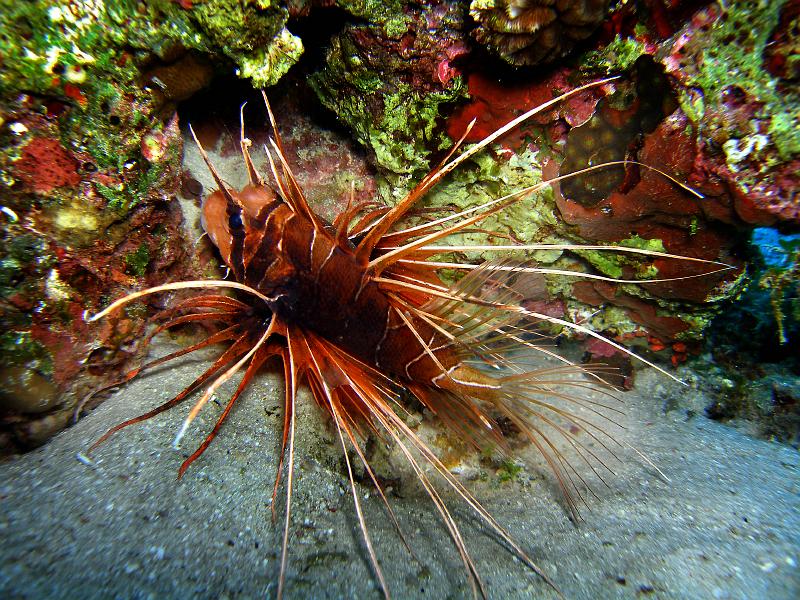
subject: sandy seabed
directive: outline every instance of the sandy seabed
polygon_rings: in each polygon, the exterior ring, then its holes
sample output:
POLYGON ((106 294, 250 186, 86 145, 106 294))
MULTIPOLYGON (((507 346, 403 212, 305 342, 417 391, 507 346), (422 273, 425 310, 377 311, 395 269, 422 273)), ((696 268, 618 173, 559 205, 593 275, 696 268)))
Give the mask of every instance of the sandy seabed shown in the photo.
MULTIPOLYGON (((265 372, 243 397, 217 439, 180 481, 175 480, 178 467, 212 425, 222 407, 210 403, 178 451, 170 445, 188 409, 182 407, 120 432, 91 455, 91 465, 77 457, 110 426, 159 404, 181 390, 207 363, 196 357, 131 382, 76 425, 40 449, 0 464, 0 598, 69 598, 262 598, 275 596, 284 500, 277 502, 278 521, 273 523, 269 504, 280 442, 282 383, 277 372, 265 372)), ((791 447, 754 439, 730 427, 678 410, 664 413, 665 397, 700 393, 679 385, 650 369, 639 372, 636 390, 622 394, 626 410, 624 438, 650 457, 669 477, 669 483, 627 451, 608 488, 599 485, 580 523, 571 522, 558 492, 549 479, 527 467, 513 481, 502 482, 490 468, 489 477, 475 477, 475 468, 461 470, 467 486, 557 585, 566 598, 791 599, 800 597, 800 455, 791 447)), ((295 489, 286 598, 377 598, 381 596, 361 538, 339 447, 305 390, 299 399, 295 489)), ((406 553, 378 498, 367 485, 360 487, 366 521, 387 581, 394 598, 469 598, 471 593, 462 564, 429 499, 418 485, 397 483, 389 498, 417 558, 406 553)), ((454 492, 444 492, 491 598, 557 598, 556 593, 519 561, 474 516, 454 492)), ((411 478, 409 469, 398 481, 411 478)))

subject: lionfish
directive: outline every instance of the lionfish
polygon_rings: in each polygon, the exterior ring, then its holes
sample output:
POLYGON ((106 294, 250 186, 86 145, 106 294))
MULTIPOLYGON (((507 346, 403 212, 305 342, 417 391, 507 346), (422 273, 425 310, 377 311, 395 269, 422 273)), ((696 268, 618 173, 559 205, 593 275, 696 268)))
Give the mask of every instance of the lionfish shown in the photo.
MULTIPOLYGON (((222 326, 207 338, 128 372, 123 382, 161 364, 212 345, 228 344, 216 361, 177 396, 146 413, 113 426, 90 449, 94 449, 116 432, 171 409, 205 386, 177 434, 175 445, 220 386, 244 369, 243 377, 202 444, 180 465, 179 476, 206 451, 252 378, 271 357, 282 361, 285 384, 282 442, 273 492, 273 511, 285 466, 286 501, 277 596, 282 597, 287 567, 295 450, 295 422, 297 389, 304 381, 334 427, 343 452, 356 513, 374 574, 386 598, 390 594, 362 512, 349 449, 356 454, 407 547, 388 499, 359 442, 371 435, 396 446, 405 458, 440 515, 462 561, 474 596, 487 594, 452 513, 424 468, 426 462, 511 550, 555 589, 554 583, 445 465, 404 419, 399 408, 409 393, 446 428, 481 452, 488 449, 512 453, 500 422, 509 423, 544 457, 574 516, 586 482, 556 441, 564 444, 597 475, 609 468, 592 444, 611 454, 624 445, 606 430, 614 420, 613 393, 602 379, 602 368, 575 365, 536 342, 537 328, 544 322, 597 338, 625 353, 632 352, 582 325, 524 308, 525 291, 531 276, 550 272, 615 281, 601 275, 554 271, 538 267, 535 262, 495 259, 477 265, 433 260, 439 255, 465 249, 491 252, 577 249, 572 245, 474 246, 459 248, 438 243, 560 180, 629 160, 588 167, 461 211, 403 227, 403 218, 448 173, 525 120, 567 98, 616 79, 610 78, 584 85, 526 112, 457 155, 474 122, 443 160, 392 208, 353 202, 330 224, 314 213, 289 166, 266 94, 262 93, 274 136, 265 147, 274 185, 268 185, 253 165, 242 119, 240 146, 249 181, 239 192, 226 185, 190 127, 191 133, 218 187, 203 203, 203 226, 235 279, 174 282, 126 295, 88 320, 97 320, 146 295, 191 288, 234 289, 238 296, 210 293, 186 299, 152 317, 159 325, 145 338, 188 323, 216 323, 222 326), (513 357, 513 350, 527 347, 562 360, 560 367, 532 369, 513 357), (580 397, 573 392, 590 387, 601 390, 601 400, 580 397), (467 272, 453 284, 443 283, 442 270, 467 272), (586 375, 581 379, 569 378, 573 372, 586 375)), ((599 249, 705 263, 724 270, 721 263, 632 248, 592 246, 599 249)), ((700 194, 651 166, 635 163, 657 172, 696 196, 700 194)))

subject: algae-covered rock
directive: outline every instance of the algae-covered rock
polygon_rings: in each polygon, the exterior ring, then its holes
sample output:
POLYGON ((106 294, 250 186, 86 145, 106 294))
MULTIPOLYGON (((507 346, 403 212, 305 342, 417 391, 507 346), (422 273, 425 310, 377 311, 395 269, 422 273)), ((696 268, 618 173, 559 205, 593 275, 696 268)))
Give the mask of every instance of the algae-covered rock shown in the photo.
MULTIPOLYGON (((674 7, 649 11, 630 4, 617 5, 609 26, 592 49, 571 63, 588 77, 632 73, 639 89, 632 89, 622 80, 616 84, 621 90, 602 104, 589 119, 566 133, 565 159, 556 157, 561 166, 550 175, 561 175, 606 161, 633 158, 665 172, 702 193, 702 200, 684 193, 660 175, 633 166, 617 166, 563 182, 556 194, 558 209, 575 242, 622 243, 632 236, 663 247, 667 252, 735 263, 729 253, 744 242, 752 224, 782 222, 789 227, 797 223, 798 139, 800 113, 792 48, 796 48, 797 10, 792 3, 741 2, 707 7, 689 16, 674 7)), ((707 277, 636 287, 587 282, 561 285, 560 293, 577 316, 594 314, 580 308, 580 303, 600 309, 611 304, 624 308, 628 318, 608 320, 609 310, 604 310, 587 322, 613 332, 634 332, 637 321, 663 340, 697 339, 715 313, 694 303, 717 302, 737 295, 748 280, 743 273, 723 281, 707 277)), ((616 277, 634 267, 630 260, 605 252, 576 252, 597 271, 616 277)), ((474 90, 488 100, 469 115, 492 115, 492 126, 501 123, 497 106, 504 106, 502 87, 488 95, 486 85, 474 90)), ((685 264, 661 262, 651 266, 660 278, 680 277, 692 273, 685 264)), ((782 290, 784 278, 765 278, 761 284, 782 290)))
POLYGON ((443 114, 442 107, 463 97, 464 89, 461 78, 450 62, 466 52, 460 11, 453 5, 407 7, 402 20, 386 19, 385 13, 357 10, 348 3, 341 3, 346 8, 373 21, 369 25, 349 26, 331 40, 324 67, 314 75, 311 82, 321 101, 349 126, 358 140, 370 149, 377 164, 395 185, 421 177, 428 170, 430 153, 451 144, 437 127, 437 121, 443 114))
POLYGON ((132 353, 124 347, 141 333, 144 313, 127 315, 124 327, 99 332, 83 323, 82 314, 107 302, 108 298, 140 285, 154 284, 186 274, 189 263, 175 196, 180 183, 182 140, 175 112, 175 105, 209 84, 216 72, 234 71, 259 87, 274 84, 299 57, 303 44, 285 28, 289 11, 270 1, 209 0, 196 2, 105 0, 15 2, 0 0, 0 168, 3 188, 0 235, 9 248, 4 248, 1 322, 11 341, 2 346, 6 366, 0 382, 4 399, 3 422, 18 444, 39 443, 45 434, 64 424, 80 392, 75 379, 86 374, 98 353, 105 359, 109 378, 132 353), (45 428, 23 415, 43 412, 24 400, 26 385, 53 399, 45 428), (19 253, 16 240, 25 241, 31 252, 19 253), (33 349, 40 358, 31 363, 33 349))
MULTIPOLYGON (((460 194, 444 183, 441 195, 460 209, 486 201, 486 191, 495 198, 541 181, 565 176, 565 180, 544 189, 504 215, 505 222, 487 221, 487 230, 495 234, 494 244, 504 239, 527 243, 618 246, 731 262, 732 231, 706 222, 703 201, 664 175, 683 181, 691 168, 690 155, 674 137, 685 129, 685 122, 670 116, 677 106, 659 69, 650 61, 641 62, 606 89, 587 92, 541 113, 513 134, 506 136, 484 157, 497 174, 492 182, 487 169, 479 177, 484 181, 470 186, 460 194), (661 173, 620 164, 574 177, 569 174, 601 163, 634 158, 659 168, 661 173), (515 164, 521 166, 526 178, 513 177, 515 164)), ((558 272, 547 276, 547 294, 530 300, 529 305, 538 312, 584 324, 626 343, 638 341, 663 349, 677 343, 696 342, 724 299, 737 291, 739 279, 734 271, 681 279, 713 269, 705 265, 597 249, 575 249, 562 252, 538 252, 532 255, 540 266, 558 272), (643 282, 649 279, 674 279, 659 283, 642 284, 601 281, 597 276, 643 282), (596 279, 579 277, 586 272, 596 279)), ((577 72, 563 69, 543 80, 535 77, 520 78, 511 85, 472 73, 468 79, 472 102, 453 113, 447 127, 452 137, 458 136, 473 118, 478 120, 466 142, 477 141, 524 110, 547 101, 585 81, 577 72)), ((679 345, 676 354, 685 360, 687 349, 679 345)), ((455 173, 453 182, 465 176, 455 173)))
POLYGON ((626 69, 643 55, 650 55, 664 69, 678 105, 689 121, 692 137, 697 139, 695 181, 714 180, 728 188, 735 201, 736 218, 748 224, 768 225, 778 221, 800 223, 800 207, 794 191, 800 184, 797 165, 800 160, 800 96, 797 85, 796 53, 798 13, 794 2, 746 0, 728 4, 714 4, 699 10, 686 22, 675 20, 677 27, 669 29, 665 15, 660 27, 647 28, 642 22, 628 35, 617 35, 610 43, 585 55, 581 60, 581 67, 588 72, 614 74, 626 69))
POLYGON ((3 57, 3 69, 0 75, 0 94, 7 99, 18 93, 30 93, 59 100, 64 106, 51 108, 61 119, 62 139, 94 155, 100 167, 119 166, 134 156, 142 135, 155 111, 165 99, 185 97, 209 82, 207 61, 230 61, 242 76, 251 78, 258 88, 274 84, 299 57, 303 45, 285 29, 288 11, 268 1, 242 2, 231 0, 209 0, 184 8, 177 2, 158 0, 144 3, 127 0, 60 2, 53 0, 21 3, 2 0, 0 19, 0 47, 3 57), (176 64, 182 70, 179 77, 157 71, 176 64))
POLYGON ((779 220, 800 223, 800 206, 795 193, 800 181, 797 164, 800 159, 800 96, 796 86, 787 79, 770 72, 767 51, 779 27, 782 12, 791 12, 790 2, 761 2, 753 0, 723 5, 714 5, 696 14, 693 19, 665 49, 663 60, 668 72, 681 83, 679 98, 682 107, 709 146, 707 169, 735 185, 738 212, 744 220, 753 223, 769 223, 779 220))
POLYGON ((2 371, 3 425, 15 444, 35 444, 66 423, 76 399, 83 395, 75 381, 89 372, 107 379, 126 364, 147 312, 128 311, 119 325, 99 331, 84 324, 82 316, 129 289, 183 276, 189 267, 189 245, 180 228, 181 213, 175 200, 181 173, 182 138, 175 113, 176 105, 210 83, 216 72, 235 72, 260 87, 274 84, 299 57, 303 45, 285 29, 289 11, 273 1, 205 0, 201 2, 102 0, 16 2, 0 0, 0 166, 4 188, 0 232, 4 242, 2 305, 0 317, 8 342, 2 345, 6 368, 2 371), (31 403, 25 389, 37 389, 47 401, 48 415, 31 403), (31 252, 19 252, 21 240, 31 252), (93 364, 102 356, 104 368, 93 364))

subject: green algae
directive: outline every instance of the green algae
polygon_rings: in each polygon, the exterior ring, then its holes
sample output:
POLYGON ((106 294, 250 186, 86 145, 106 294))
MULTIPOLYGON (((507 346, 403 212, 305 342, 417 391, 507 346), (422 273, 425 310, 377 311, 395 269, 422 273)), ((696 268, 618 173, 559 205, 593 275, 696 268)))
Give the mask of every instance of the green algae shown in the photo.
POLYGON ((338 0, 337 5, 356 17, 367 20, 371 23, 379 26, 389 38, 398 38, 408 30, 410 19, 404 12, 405 3, 401 0, 338 0))
POLYGON ((71 107, 61 120, 61 135, 66 147, 75 150, 88 150, 96 159, 100 167, 115 166, 135 149, 138 140, 114 135, 114 127, 108 121, 108 112, 119 103, 125 93, 137 93, 135 82, 138 72, 132 61, 120 65, 120 52, 115 45, 114 36, 106 26, 106 6, 99 2, 65 3, 46 1, 26 3, 7 2, 3 0, 3 8, 0 12, 0 50, 4 58, 4 68, 0 74, 0 97, 9 98, 16 93, 28 93, 65 99, 71 107), (78 68, 84 75, 82 82, 77 86, 62 75, 78 68))
POLYGON ((614 256, 610 253, 594 250, 582 250, 574 250, 574 253, 580 256, 604 275, 614 278, 621 278, 623 274, 623 267, 619 262, 619 258, 614 256))
MULTIPOLYGON (((622 278, 625 266, 641 267, 642 259, 640 255, 634 255, 622 252, 613 252, 613 246, 609 246, 609 250, 574 250, 574 253, 580 256, 604 275, 615 278, 622 278)), ((623 247, 640 249, 655 252, 666 252, 663 243, 660 239, 645 239, 635 235, 630 238, 619 241, 617 245, 623 247)), ((637 269, 637 275, 643 279, 648 279, 657 274, 657 270, 653 268, 637 269)))
POLYGON ((630 69, 641 56, 648 54, 646 44, 636 39, 622 36, 618 34, 612 41, 603 48, 585 53, 580 60, 581 69, 588 72, 599 72, 609 75, 616 75, 630 69))
POLYGON ((509 483, 515 481, 523 470, 523 466, 516 463, 513 460, 509 459, 504 461, 496 473, 499 483, 509 483))
POLYGON ((130 253, 125 256, 125 262, 129 272, 139 277, 144 276, 147 270, 147 267, 151 259, 149 247, 143 243, 135 251, 130 253))
MULTIPOLYGON (((3 57, 3 68, 0 72, 0 98, 9 99, 21 93, 62 100, 68 107, 59 118, 59 135, 64 146, 73 151, 89 153, 99 169, 112 169, 121 173, 140 157, 142 136, 156 124, 160 101, 143 82, 143 71, 153 58, 167 60, 177 52, 192 50, 232 63, 242 77, 250 77, 257 86, 272 85, 296 62, 302 50, 302 43, 285 29, 289 11, 270 1, 206 0, 186 10, 172 0, 155 0, 145 3, 129 0, 100 0, 19 2, 0 0, 0 53, 3 57)), ((129 209, 146 198, 148 186, 158 179, 159 173, 141 173, 139 181, 128 187, 131 198, 125 201, 115 197, 114 208, 129 209)), ((106 186, 100 193, 107 198, 116 194, 106 186)), ((147 171, 157 168, 152 165, 141 169, 147 171)))
POLYGON ((465 87, 460 78, 454 79, 450 87, 440 91, 422 92, 382 71, 380 65, 369 64, 360 57, 358 48, 350 35, 340 35, 333 39, 327 54, 326 68, 312 75, 310 83, 320 100, 353 130, 355 137, 373 153, 376 162, 392 180, 393 186, 404 180, 408 186, 413 176, 418 178, 428 172, 430 151, 447 147, 451 142, 444 134, 438 132, 436 120, 440 117, 441 105, 453 102, 464 95, 465 87))
POLYGON ((720 15, 710 19, 708 26, 694 33, 690 43, 695 52, 691 56, 692 64, 681 73, 686 80, 679 98, 682 109, 695 124, 702 123, 721 145, 733 139, 740 148, 738 153, 728 154, 729 163, 736 170, 736 164, 749 155, 743 148, 748 147, 752 150, 757 147, 743 138, 761 133, 766 135, 766 140, 775 151, 780 161, 786 161, 800 153, 800 116, 795 99, 778 90, 778 80, 764 69, 764 55, 771 33, 777 25, 784 1, 771 2, 752 0, 720 6, 720 15), (758 107, 753 121, 746 123, 730 120, 724 111, 715 108, 724 104, 725 94, 735 88, 743 90, 748 96, 748 102, 758 107), (763 132, 761 123, 767 127, 763 132))
POLYGON ((310 84, 320 101, 336 115, 353 133, 356 139, 367 148, 379 170, 380 195, 388 202, 396 200, 429 171, 431 154, 450 146, 451 142, 444 132, 440 120, 447 115, 446 106, 468 96, 465 83, 455 70, 448 69, 446 56, 463 51, 463 13, 452 6, 434 8, 426 5, 412 5, 396 0, 384 3, 373 0, 342 1, 336 5, 367 22, 358 25, 350 24, 332 38, 325 57, 325 66, 310 77, 310 84))
POLYGON ((650 239, 643 238, 637 235, 633 235, 632 237, 618 241, 618 245, 624 247, 645 250, 652 252, 666 252, 664 245, 662 240, 656 238, 650 239))
POLYGON ((278 35, 272 44, 265 49, 255 49, 251 56, 241 58, 240 68, 237 72, 240 76, 250 79, 255 87, 262 88, 274 85, 289 69, 292 65, 296 63, 303 51, 302 41, 284 28, 278 35))
POLYGON ((51 354, 43 344, 33 338, 30 332, 9 330, 0 334, 0 353, 3 357, 3 368, 15 366, 22 367, 28 370, 35 371, 43 375, 49 376, 53 375, 53 360, 51 354))
MULTIPOLYGON (((507 160, 498 158, 490 152, 483 152, 474 156, 437 186, 425 199, 426 206, 459 211, 481 205, 510 193, 540 185, 543 181, 538 153, 526 148, 518 154, 513 155, 507 160)), ((451 236, 451 245, 504 243, 512 239, 525 244, 540 242, 558 227, 552 191, 548 186, 537 193, 524 195, 518 202, 488 217, 476 226, 485 231, 472 231, 451 236)), ((485 252, 469 252, 464 255, 470 260, 493 258, 485 252)))

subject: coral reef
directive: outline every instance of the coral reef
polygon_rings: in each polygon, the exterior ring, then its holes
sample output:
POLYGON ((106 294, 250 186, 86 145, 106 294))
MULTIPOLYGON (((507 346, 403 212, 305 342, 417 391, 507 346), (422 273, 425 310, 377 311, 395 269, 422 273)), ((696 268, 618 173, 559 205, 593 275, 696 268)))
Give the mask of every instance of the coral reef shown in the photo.
POLYGON ((532 65, 551 62, 569 53, 577 43, 589 37, 603 23, 611 0, 472 0, 469 12, 478 25, 474 32, 476 40, 513 65, 532 65))
POLYGON ((679 101, 684 111, 699 129, 708 148, 703 154, 708 157, 704 169, 733 185, 738 214, 749 223, 768 224, 780 220, 800 222, 800 208, 795 195, 800 157, 800 124, 797 110, 798 90, 774 77, 765 67, 765 51, 771 35, 778 25, 781 12, 792 3, 739 2, 729 8, 712 6, 696 14, 689 25, 664 50, 669 53, 662 58, 667 70, 680 84, 679 101))
POLYGON ((144 314, 131 314, 119 330, 91 331, 83 324, 82 313, 107 301, 107 296, 136 285, 185 274, 188 264, 178 207, 171 202, 178 187, 182 138, 174 115, 175 104, 209 83, 216 68, 228 61, 259 85, 274 83, 297 58, 302 46, 284 28, 289 12, 268 2, 238 2, 211 0, 190 6, 165 0, 149 2, 80 0, 19 2, 0 1, 0 170, 3 188, 0 233, 2 240, 2 321, 4 368, 0 382, 0 447, 28 446, 39 443, 66 423, 74 404, 97 379, 83 384, 78 377, 97 370, 90 367, 100 354, 106 362, 104 378, 111 378, 132 351, 124 346, 141 332, 144 314))
MULTIPOLYGON (((321 101, 352 129, 357 139, 371 150, 377 164, 391 179, 394 187, 406 185, 429 169, 428 158, 431 152, 448 146, 450 142, 435 127, 442 105, 462 98, 464 90, 461 77, 453 62, 467 51, 460 12, 457 5, 446 3, 404 8, 404 22, 384 21, 382 12, 357 11, 350 2, 339 3, 358 16, 364 15, 373 21, 366 25, 349 25, 331 40, 324 67, 312 76, 311 83, 321 101)), ((400 194, 399 189, 388 196, 400 194)))
MULTIPOLYGON (((555 189, 556 204, 564 220, 575 227, 567 235, 573 240, 621 243, 633 236, 671 252, 736 263, 731 254, 754 223, 797 224, 798 154, 798 97, 791 57, 796 38, 797 9, 792 3, 743 2, 724 7, 715 5, 692 14, 684 9, 659 10, 659 3, 648 2, 646 11, 637 13, 629 4, 617 8, 606 26, 600 47, 581 57, 578 66, 586 74, 632 74, 634 85, 621 81, 616 94, 592 106, 584 119, 543 115, 541 122, 562 123, 562 133, 553 125, 538 134, 533 126, 505 144, 518 149, 526 134, 541 148, 550 148, 553 160, 544 171, 546 179, 605 161, 632 158, 676 176, 704 194, 703 201, 693 197, 655 173, 631 165, 602 171, 566 181, 555 189)), ((673 361, 685 359, 686 348, 674 349, 676 339, 695 340, 714 312, 696 312, 693 303, 734 296, 746 281, 744 275, 721 284, 719 278, 698 278, 677 284, 649 284, 646 295, 632 288, 582 283, 560 292, 573 314, 581 314, 574 300, 598 307, 613 305, 623 308, 623 321, 594 324, 624 337, 637 333, 625 320, 646 324, 647 331, 658 338, 649 348, 671 348, 673 361)), ((504 119, 504 86, 468 74, 472 103, 456 112, 448 125, 452 136, 473 116, 480 118, 476 130, 492 129, 494 112, 504 119)), ((643 271, 606 254, 579 253, 595 269, 612 276, 643 271)), ((539 82, 526 85, 518 80, 507 95, 513 100, 533 98, 539 82)), ((762 284, 781 291, 790 273, 761 275, 762 284)), ((576 73, 562 67, 547 83, 555 88, 557 79, 575 84, 576 73)), ((651 264, 661 277, 677 277, 676 264, 651 264)))
MULTIPOLYGON (((547 109, 454 172, 427 198, 428 210, 456 210, 605 161, 632 159, 655 167, 704 194, 702 200, 653 170, 629 163, 565 180, 465 234, 463 240, 610 244, 689 255, 743 266, 739 250, 755 225, 779 225, 784 231, 800 224, 800 117, 798 113, 797 2, 748 0, 696 9, 694 4, 648 0, 611 4, 606 0, 456 1, 292 0, 285 5, 267 0, 41 0, 25 3, 0 0, 0 239, 0 314, 4 367, 0 373, 2 446, 36 444, 63 424, 82 392, 81 375, 111 378, 129 359, 146 311, 134 310, 100 332, 88 330, 79 316, 122 290, 182 276, 198 267, 180 227, 179 189, 196 199, 203 187, 181 166, 182 136, 175 109, 185 110, 203 89, 239 77, 258 89, 282 82, 279 116, 289 152, 321 212, 332 217, 346 201, 353 182, 358 198, 395 202, 476 121, 464 144, 474 143, 524 110, 607 74, 621 78, 547 109), (308 103, 320 101, 364 148, 368 162, 336 134, 308 127, 308 103), (507 64, 539 64, 563 58, 546 69, 514 69, 507 64)), ((758 305, 777 318, 777 336, 792 340, 797 249, 785 266, 750 264, 750 270, 640 286, 549 277, 529 304, 541 312, 578 321, 678 364, 698 348, 697 341, 722 300, 739 294, 749 276, 764 289, 758 305)), ((537 254, 541 266, 633 279, 670 278, 701 273, 687 264, 589 250, 537 254)), ((196 105, 193 121, 223 157, 236 153, 237 110, 213 127, 210 105, 196 105)), ((588 340, 585 351, 598 360, 618 360, 588 340)), ((236 106, 250 91, 231 86, 223 91, 236 106)), ((256 146, 267 139, 263 131, 252 136, 256 146)))
MULTIPOLYGON (((627 147, 627 155, 675 174, 706 196, 699 202, 669 190, 659 190, 653 175, 629 169, 622 186, 601 201, 595 199, 609 188, 595 178, 588 182, 594 194, 580 193, 578 180, 563 186, 572 201, 559 199, 559 207, 565 219, 579 227, 582 239, 618 241, 633 232, 646 238, 661 240, 668 251, 701 256, 723 256, 742 242, 752 224, 780 223, 789 227, 797 225, 800 206, 796 193, 800 183, 798 172, 800 119, 798 89, 792 81, 791 49, 796 42, 797 9, 793 3, 740 2, 729 6, 713 5, 688 16, 683 26, 668 14, 650 13, 650 20, 630 21, 630 10, 624 14, 629 23, 618 26, 608 44, 582 58, 581 67, 590 72, 615 73, 634 62, 640 70, 644 55, 662 67, 677 111, 664 107, 665 117, 654 130, 627 147)), ((777 314, 779 337, 784 291, 792 277, 791 269, 757 270, 750 275, 764 287, 773 288, 772 309, 748 296, 766 315, 777 314)), ((678 299, 699 300, 713 291, 688 282, 680 288, 678 299)), ((609 129, 602 126, 610 107, 602 105, 593 118, 601 135, 609 129)), ((659 298, 676 298, 675 291, 653 284, 647 290, 659 298)), ((728 296, 741 286, 727 288, 728 296)), ((574 139, 582 127, 568 134, 574 139)), ((572 169, 580 165, 581 160, 573 161, 572 169)))
POLYGON ((659 32, 640 27, 641 23, 603 48, 590 53, 581 61, 584 68, 593 71, 616 72, 639 56, 647 54, 663 66, 680 107, 692 126, 688 135, 697 142, 689 182, 715 183, 721 194, 731 195, 736 220, 752 225, 767 225, 782 221, 797 224, 800 220, 800 207, 796 195, 800 154, 800 118, 797 107, 800 97, 794 77, 792 50, 796 44, 797 7, 793 2, 763 2, 744 0, 730 5, 713 4, 694 13, 670 38, 659 40, 659 32))
MULTIPOLYGON (((483 174, 481 184, 468 187, 476 205, 483 200, 477 188, 502 193, 607 161, 635 158, 683 181, 691 171, 694 143, 686 133, 688 121, 677 109, 677 102, 671 95, 668 81, 654 62, 647 59, 636 62, 629 75, 608 87, 604 99, 601 91, 554 107, 535 117, 527 126, 503 139, 492 166, 497 178, 493 185, 489 176, 483 174), (515 164, 524 170, 525 178, 510 176, 515 164)), ((518 214, 510 210, 506 223, 486 225, 488 229, 525 242, 607 243, 734 262, 730 252, 735 240, 734 230, 724 224, 733 221, 730 198, 722 194, 701 200, 656 172, 631 166, 606 169, 552 185, 552 193, 527 202, 518 214)), ((627 342, 659 338, 649 347, 669 348, 678 360, 685 359, 686 349, 675 350, 672 345, 697 340, 717 308, 702 304, 733 294, 739 286, 737 278, 728 274, 641 286, 548 278, 548 298, 534 300, 563 308, 562 314, 578 320, 586 319, 595 328, 627 342)), ((470 74, 468 79, 472 102, 454 111, 447 125, 451 136, 456 136, 472 118, 479 118, 468 140, 480 138, 528 106, 538 104, 574 87, 576 74, 561 68, 546 79, 509 87, 480 75, 470 74)), ((643 261, 607 252, 579 251, 536 257, 541 263, 568 270, 591 270, 615 278, 640 279, 656 276, 667 279, 703 272, 688 264, 665 260, 643 261)), ((461 208, 462 204, 459 194, 445 183, 441 195, 461 208)))

